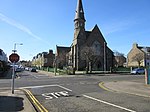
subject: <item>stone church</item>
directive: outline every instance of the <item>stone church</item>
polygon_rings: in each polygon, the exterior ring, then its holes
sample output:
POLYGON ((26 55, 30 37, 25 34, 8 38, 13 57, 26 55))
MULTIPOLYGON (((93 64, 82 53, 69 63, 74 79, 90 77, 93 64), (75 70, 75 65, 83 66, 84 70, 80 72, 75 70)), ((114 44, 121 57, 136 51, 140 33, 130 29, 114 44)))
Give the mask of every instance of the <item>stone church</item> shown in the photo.
MULTIPOLYGON (((74 23, 74 34, 73 43, 71 44, 70 51, 67 53, 65 54, 69 57, 67 58, 66 58, 68 65, 72 66, 75 70, 84 70, 87 65, 87 59, 90 55, 90 61, 92 66, 92 70, 110 70, 111 67, 113 67, 113 60, 114 56, 112 51, 111 50, 107 45, 107 43, 102 34, 98 26, 96 24, 95 27, 90 31, 86 31, 85 28, 85 24, 86 20, 84 14, 83 6, 82 4, 82 0, 78 0, 77 6, 75 14, 74 23), (91 48, 95 51, 94 52, 89 50, 89 49, 86 48, 91 48), (85 57, 84 54, 87 54, 85 57), (86 52, 83 52, 84 51, 86 52)), ((57 48, 56 46, 56 50, 60 48, 57 48)), ((67 47, 66 47, 67 49, 69 48, 67 47)), ((57 55, 57 52, 56 53, 57 55)))

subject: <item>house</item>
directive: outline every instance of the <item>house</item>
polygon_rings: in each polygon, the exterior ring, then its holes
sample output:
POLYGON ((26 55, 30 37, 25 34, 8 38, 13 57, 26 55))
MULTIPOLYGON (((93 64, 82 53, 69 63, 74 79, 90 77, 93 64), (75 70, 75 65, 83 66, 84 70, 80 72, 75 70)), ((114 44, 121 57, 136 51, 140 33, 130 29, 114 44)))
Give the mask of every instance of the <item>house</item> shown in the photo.
POLYGON ((53 54, 53 50, 49 50, 49 54, 48 52, 43 52, 36 55, 38 56, 33 57, 32 62, 32 66, 39 67, 37 68, 48 67, 53 67, 53 63, 55 56, 55 54, 53 54))
POLYGON ((138 44, 136 43, 134 43, 132 48, 128 54, 127 57, 127 66, 130 67, 139 67, 137 66, 141 67, 139 66, 145 67, 150 66, 150 47, 138 46, 138 44))
POLYGON ((8 60, 7 56, 1 48, 0 51, 0 69, 5 69, 7 66, 8 60))
POLYGON ((115 59, 114 62, 114 66, 117 67, 123 67, 126 62, 126 58, 122 55, 118 56, 115 56, 114 59, 115 59))
POLYGON ((62 69, 64 66, 68 66, 68 61, 67 54, 70 50, 72 48, 68 47, 60 46, 56 46, 56 52, 55 57, 57 61, 57 67, 62 69))

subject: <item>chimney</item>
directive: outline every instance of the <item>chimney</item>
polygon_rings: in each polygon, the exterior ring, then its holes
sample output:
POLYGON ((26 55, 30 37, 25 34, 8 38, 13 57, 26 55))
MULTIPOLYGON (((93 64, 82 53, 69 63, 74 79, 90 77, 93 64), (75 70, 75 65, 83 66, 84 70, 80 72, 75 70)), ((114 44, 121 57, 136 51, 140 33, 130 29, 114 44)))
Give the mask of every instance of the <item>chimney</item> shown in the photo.
POLYGON ((53 54, 53 50, 49 50, 49 54, 53 54))
POLYGON ((135 42, 133 45, 133 48, 137 48, 138 46, 137 42, 136 44, 135 42))

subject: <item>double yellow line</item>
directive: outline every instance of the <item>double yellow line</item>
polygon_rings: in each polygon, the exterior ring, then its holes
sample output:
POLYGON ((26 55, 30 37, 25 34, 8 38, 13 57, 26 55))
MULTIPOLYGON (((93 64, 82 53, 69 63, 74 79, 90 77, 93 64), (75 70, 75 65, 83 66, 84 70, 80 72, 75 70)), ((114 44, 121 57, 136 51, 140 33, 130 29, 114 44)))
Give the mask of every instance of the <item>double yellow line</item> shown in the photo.
POLYGON ((29 90, 25 89, 21 89, 26 92, 34 104, 40 111, 41 112, 48 112, 48 110, 42 105, 40 103, 29 90))

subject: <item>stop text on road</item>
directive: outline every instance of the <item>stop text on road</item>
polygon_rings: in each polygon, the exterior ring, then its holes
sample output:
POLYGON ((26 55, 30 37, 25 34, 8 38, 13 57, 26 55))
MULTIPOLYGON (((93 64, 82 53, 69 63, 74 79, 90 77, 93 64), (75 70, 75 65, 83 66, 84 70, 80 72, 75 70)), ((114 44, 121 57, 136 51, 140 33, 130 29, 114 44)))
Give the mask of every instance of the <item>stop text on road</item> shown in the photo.
POLYGON ((70 94, 66 91, 61 91, 59 92, 46 93, 43 93, 42 96, 44 96, 46 100, 53 99, 54 98, 58 98, 62 96, 64 97, 68 97, 69 95, 70 94))

